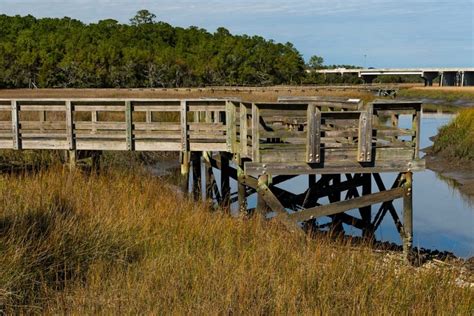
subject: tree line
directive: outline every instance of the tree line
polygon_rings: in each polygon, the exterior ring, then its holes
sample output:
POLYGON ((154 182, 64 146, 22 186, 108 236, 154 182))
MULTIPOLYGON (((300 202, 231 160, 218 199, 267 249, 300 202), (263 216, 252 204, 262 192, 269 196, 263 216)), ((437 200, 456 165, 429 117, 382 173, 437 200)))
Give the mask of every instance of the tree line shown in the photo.
POLYGON ((310 70, 344 67, 355 68, 351 65, 336 65, 326 66, 322 57, 312 55, 307 64, 298 50, 290 43, 277 43, 259 36, 234 35, 222 27, 211 33, 204 29, 193 26, 187 28, 177 27, 156 20, 156 16, 146 10, 141 10, 126 24, 110 19, 88 24, 69 18, 36 18, 32 16, 14 16, 0 15, 0 88, 23 88, 27 87, 54 88, 172 87, 222 85, 324 84, 361 83, 361 79, 355 76, 321 75, 310 70))
POLYGON ((277 43, 259 36, 233 35, 223 27, 212 33, 194 26, 187 28, 175 27, 163 22, 155 21, 155 16, 146 10, 142 10, 127 24, 122 24, 113 19, 102 20, 97 23, 86 24, 72 18, 44 18, 38 19, 32 16, 14 16, 0 15, 0 87, 6 88, 35 86, 43 88, 48 87, 75 87, 80 88, 93 87, 97 88, 110 87, 169 87, 219 85, 249 85, 292 84, 301 83, 305 76, 305 63, 303 57, 291 43, 277 43))

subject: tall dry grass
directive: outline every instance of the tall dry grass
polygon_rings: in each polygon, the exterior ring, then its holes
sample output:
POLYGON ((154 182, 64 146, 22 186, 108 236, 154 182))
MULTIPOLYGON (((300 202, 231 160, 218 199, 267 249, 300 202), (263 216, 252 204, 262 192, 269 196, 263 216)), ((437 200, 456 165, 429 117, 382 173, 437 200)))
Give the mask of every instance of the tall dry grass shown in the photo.
POLYGON ((184 197, 173 187, 137 169, 125 171, 105 171, 100 174, 85 175, 79 172, 70 173, 59 167, 32 174, 0 175, 0 309, 7 313, 38 312, 57 314, 67 313, 146 314, 379 314, 434 314, 467 315, 472 313, 474 305, 473 290, 456 286, 457 271, 444 269, 415 269, 364 248, 355 248, 325 240, 306 239, 289 234, 276 223, 266 222, 257 217, 250 219, 235 219, 217 212, 211 213, 205 204, 192 201, 184 197))

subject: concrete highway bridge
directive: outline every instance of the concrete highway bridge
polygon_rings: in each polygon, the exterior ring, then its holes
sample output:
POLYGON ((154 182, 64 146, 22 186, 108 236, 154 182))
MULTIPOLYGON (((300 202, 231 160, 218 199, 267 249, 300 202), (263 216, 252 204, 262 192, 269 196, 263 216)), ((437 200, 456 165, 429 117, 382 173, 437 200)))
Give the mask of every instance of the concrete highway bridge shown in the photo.
POLYGON ((332 69, 316 70, 317 73, 328 74, 339 74, 342 76, 346 74, 356 75, 364 80, 365 83, 372 83, 377 76, 388 75, 414 75, 421 76, 424 80, 426 86, 432 86, 434 79, 440 76, 439 86, 474 86, 474 68, 392 68, 394 69, 386 68, 349 69, 343 68, 338 68, 336 69, 332 69))

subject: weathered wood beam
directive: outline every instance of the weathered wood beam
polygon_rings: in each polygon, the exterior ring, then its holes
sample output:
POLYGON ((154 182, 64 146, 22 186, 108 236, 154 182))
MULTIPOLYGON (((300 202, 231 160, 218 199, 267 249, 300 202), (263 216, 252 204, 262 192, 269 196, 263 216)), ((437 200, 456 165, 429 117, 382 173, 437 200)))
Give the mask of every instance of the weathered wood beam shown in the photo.
POLYGON ((403 187, 376 193, 370 195, 352 199, 312 208, 301 211, 290 215, 289 218, 299 221, 303 221, 319 217, 332 215, 344 212, 349 210, 354 209, 360 208, 365 206, 380 203, 386 201, 397 199, 402 197, 404 192, 403 187))
POLYGON ((276 219, 282 222, 285 227, 291 231, 301 234, 302 230, 301 229, 296 222, 289 219, 288 213, 278 199, 277 199, 268 186, 267 182, 268 182, 267 176, 263 175, 259 179, 258 195, 265 203, 269 208, 277 214, 276 219))

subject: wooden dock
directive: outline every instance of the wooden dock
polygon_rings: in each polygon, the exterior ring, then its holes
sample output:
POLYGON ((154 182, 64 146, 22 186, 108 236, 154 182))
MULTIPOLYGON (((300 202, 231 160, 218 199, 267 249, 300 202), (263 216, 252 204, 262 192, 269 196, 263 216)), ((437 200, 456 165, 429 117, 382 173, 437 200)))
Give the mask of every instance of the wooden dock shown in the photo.
POLYGON ((401 236, 406 254, 410 250, 412 242, 412 172, 424 169, 424 161, 419 159, 419 144, 421 109, 421 102, 399 102, 383 100, 365 104, 358 100, 312 97, 283 97, 273 103, 254 103, 231 99, 0 99, 0 149, 26 150, 31 149, 65 150, 69 153, 70 163, 74 164, 77 151, 180 151, 184 190, 193 192, 196 198, 212 199, 225 207, 238 202, 242 212, 255 211, 265 214, 272 212, 291 230, 329 229, 343 233, 345 224, 360 229, 365 237, 372 238, 386 214, 390 214, 401 236), (277 186, 299 175, 308 176, 308 185, 305 192, 298 195, 277 186), (394 183, 387 186, 383 183, 380 173, 398 173, 394 183), (251 210, 247 209, 247 198, 257 193, 257 207, 251 210), (397 199, 403 199, 403 211, 400 217, 392 202, 397 199), (408 116, 411 124, 406 128, 401 128, 399 120, 402 115, 408 116), (237 192, 231 192, 230 179, 237 181, 237 192), (216 180, 213 170, 217 168, 220 172, 220 184, 216 180), (347 214, 348 210, 358 210, 361 217, 347 214), (206 188, 200 188, 201 178, 205 177, 206 188), (321 226, 320 219, 324 217, 331 220, 321 226))

